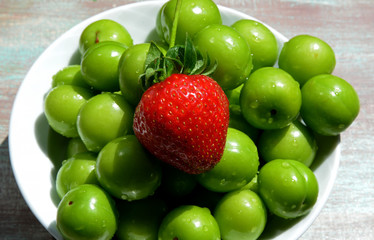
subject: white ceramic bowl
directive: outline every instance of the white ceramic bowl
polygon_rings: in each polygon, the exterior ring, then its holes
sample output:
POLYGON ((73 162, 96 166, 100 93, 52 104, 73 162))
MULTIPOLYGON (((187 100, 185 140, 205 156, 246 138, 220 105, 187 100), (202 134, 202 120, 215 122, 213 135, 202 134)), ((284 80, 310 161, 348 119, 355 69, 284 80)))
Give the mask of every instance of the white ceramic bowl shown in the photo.
MULTIPOLYGON (((56 227, 56 216, 58 200, 54 185, 54 180, 57 169, 54 164, 54 160, 58 160, 59 148, 51 148, 50 141, 56 141, 52 144, 58 145, 58 138, 54 140, 43 113, 43 97, 50 88, 52 76, 59 70, 70 64, 79 62, 78 47, 78 41, 80 34, 87 25, 94 21, 105 18, 117 21, 125 26, 133 38, 135 44, 147 41, 155 37, 155 20, 158 11, 165 1, 149 1, 126 5, 109 10, 94 16, 80 23, 68 31, 51 44, 37 60, 29 71, 20 87, 15 100, 10 122, 9 139, 9 146, 12 168, 19 188, 26 202, 40 223, 58 240, 62 238, 56 227)), ((319 183, 319 196, 316 204, 311 212, 304 217, 289 221, 282 221, 276 218, 270 219, 264 233, 263 238, 284 239, 296 239, 304 233, 318 215, 326 201, 331 190, 338 170, 340 150, 339 143, 339 137, 334 138, 319 138, 320 151, 312 167, 319 183)), ((241 18, 255 19, 245 14, 225 7, 220 6, 223 24, 230 25, 241 18)), ((287 39, 280 33, 268 26, 276 36, 280 48, 287 39)))

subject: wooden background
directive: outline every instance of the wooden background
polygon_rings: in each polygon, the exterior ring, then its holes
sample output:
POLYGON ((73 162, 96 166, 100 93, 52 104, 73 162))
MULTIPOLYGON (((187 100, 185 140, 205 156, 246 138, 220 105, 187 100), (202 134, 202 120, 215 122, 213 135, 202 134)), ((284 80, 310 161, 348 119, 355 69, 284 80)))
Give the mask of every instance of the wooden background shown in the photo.
MULTIPOLYGON (((301 239, 374 239, 374 139, 373 134, 374 107, 372 94, 374 93, 374 0, 215 0, 216 3, 233 8, 253 16, 269 24, 289 38, 299 34, 309 34, 322 38, 332 46, 336 54, 337 62, 334 74, 348 80, 358 92, 361 102, 361 112, 354 124, 341 135, 342 156, 338 175, 332 192, 320 215, 301 239)), ((61 0, 57 1, 35 0, 0 0, 0 200, 0 239, 52 239, 29 210, 18 189, 13 176, 9 159, 8 140, 8 127, 12 106, 16 92, 31 65, 53 41, 76 24, 93 15, 111 8, 136 1, 93 0, 77 1, 61 0)))

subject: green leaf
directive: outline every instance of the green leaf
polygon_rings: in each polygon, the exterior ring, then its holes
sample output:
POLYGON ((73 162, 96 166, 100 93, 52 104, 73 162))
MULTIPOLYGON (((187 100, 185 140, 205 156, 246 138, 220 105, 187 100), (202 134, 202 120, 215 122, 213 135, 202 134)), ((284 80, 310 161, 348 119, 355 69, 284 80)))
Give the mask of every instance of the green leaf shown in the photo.
POLYGON ((145 69, 153 62, 158 58, 161 58, 163 54, 162 53, 160 49, 158 47, 154 42, 151 42, 149 50, 146 57, 145 64, 145 69))
POLYGON ((186 45, 176 45, 172 47, 166 52, 165 57, 155 42, 151 42, 149 50, 146 57, 145 64, 144 73, 139 76, 139 80, 144 91, 154 84, 162 81, 174 73, 181 73, 189 75, 211 75, 217 69, 217 62, 211 63, 209 56, 205 56, 194 46, 191 38, 187 34, 185 44, 186 45))
POLYGON ((197 55, 196 50, 194 46, 190 37, 186 33, 186 38, 184 52, 184 59, 183 64, 184 62, 183 72, 186 73, 191 73, 195 67, 197 62, 197 55))
POLYGON ((184 54, 184 46, 180 45, 178 45, 171 48, 167 51, 166 56, 165 58, 171 60, 169 61, 173 61, 176 68, 177 68, 176 71, 178 72, 182 72, 184 63, 183 64, 184 54))
POLYGON ((161 80, 167 79, 166 78, 174 73, 175 73, 175 69, 176 69, 175 65, 173 61, 167 58, 165 58, 163 63, 163 67, 164 73, 163 75, 165 78, 161 80))
POLYGON ((212 64, 210 64, 210 60, 209 56, 207 56, 206 65, 204 68, 204 72, 200 74, 208 76, 212 75, 215 71, 218 65, 217 61, 213 61, 215 62, 212 64))
POLYGON ((201 53, 201 52, 196 50, 196 54, 197 58, 196 63, 193 70, 192 69, 191 74, 196 74, 196 75, 200 74, 204 71, 205 67, 205 60, 201 53))

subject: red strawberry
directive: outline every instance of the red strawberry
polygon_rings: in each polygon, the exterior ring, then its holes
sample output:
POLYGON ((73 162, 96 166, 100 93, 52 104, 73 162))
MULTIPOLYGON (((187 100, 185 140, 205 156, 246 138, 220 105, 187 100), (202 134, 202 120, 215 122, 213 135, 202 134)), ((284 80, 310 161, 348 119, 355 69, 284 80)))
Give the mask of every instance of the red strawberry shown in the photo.
POLYGON ((212 79, 203 75, 194 75, 174 74, 163 81, 153 85, 145 91, 135 111, 133 128, 136 136, 143 145, 154 155, 159 159, 181 170, 191 174, 198 174, 211 169, 220 161, 224 149, 229 121, 229 106, 228 99, 219 85, 212 79))

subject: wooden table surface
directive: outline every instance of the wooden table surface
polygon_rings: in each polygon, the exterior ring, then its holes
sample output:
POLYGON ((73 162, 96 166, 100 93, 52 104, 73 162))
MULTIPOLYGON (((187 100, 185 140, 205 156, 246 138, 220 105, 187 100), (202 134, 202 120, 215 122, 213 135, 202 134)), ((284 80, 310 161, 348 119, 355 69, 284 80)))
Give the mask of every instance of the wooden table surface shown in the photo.
MULTIPOLYGON (((269 24, 289 38, 299 34, 309 34, 319 37, 329 43, 335 51, 337 62, 334 74, 348 80, 358 92, 361 103, 361 110, 359 116, 350 128, 341 135, 341 160, 338 175, 330 197, 319 216, 301 239, 374 239, 374 105, 372 95, 374 91, 374 1, 369 0, 215 0, 217 4, 231 7, 253 16, 269 24)), ((21 195, 15 182, 10 163, 8 145, 9 120, 15 95, 26 74, 33 63, 53 41, 76 24, 93 15, 108 9, 137 1, 124 0, 120 1, 109 0, 61 1, 19 0, 0 0, 0 172, 0 239, 52 239, 49 234, 32 214, 21 195)))

